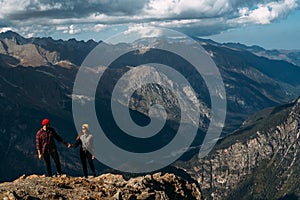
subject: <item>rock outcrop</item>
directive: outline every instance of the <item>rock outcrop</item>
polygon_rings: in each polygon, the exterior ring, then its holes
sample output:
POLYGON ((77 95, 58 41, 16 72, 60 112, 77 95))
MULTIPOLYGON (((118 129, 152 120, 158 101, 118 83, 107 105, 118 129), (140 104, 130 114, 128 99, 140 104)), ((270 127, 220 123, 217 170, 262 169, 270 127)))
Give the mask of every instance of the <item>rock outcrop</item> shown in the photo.
POLYGON ((17 199, 105 199, 109 200, 142 199, 150 199, 165 200, 170 199, 174 200, 179 199, 201 200, 201 193, 199 189, 195 184, 191 184, 172 174, 165 174, 157 173, 155 174, 138 177, 125 180, 122 175, 106 174, 93 178, 70 177, 63 175, 60 177, 49 177, 34 175, 25 177, 25 175, 14 181, 0 184, 0 199, 10 200, 17 199))

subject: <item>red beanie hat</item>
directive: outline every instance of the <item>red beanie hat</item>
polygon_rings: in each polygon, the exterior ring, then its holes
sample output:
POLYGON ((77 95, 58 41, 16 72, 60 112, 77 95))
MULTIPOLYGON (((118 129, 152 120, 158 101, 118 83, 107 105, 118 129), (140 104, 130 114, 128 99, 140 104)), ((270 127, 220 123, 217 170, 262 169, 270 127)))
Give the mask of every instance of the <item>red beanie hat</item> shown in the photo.
POLYGON ((43 118, 42 125, 46 125, 50 123, 50 120, 46 118, 44 120, 43 118))

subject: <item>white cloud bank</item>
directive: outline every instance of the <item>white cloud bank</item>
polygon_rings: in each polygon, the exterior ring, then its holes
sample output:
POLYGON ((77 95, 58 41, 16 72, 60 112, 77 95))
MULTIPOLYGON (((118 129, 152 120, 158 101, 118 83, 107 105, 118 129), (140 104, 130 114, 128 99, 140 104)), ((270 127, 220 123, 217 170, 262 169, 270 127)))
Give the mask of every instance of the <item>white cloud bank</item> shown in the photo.
POLYGON ((153 25, 176 29, 188 34, 204 36, 220 33, 221 31, 236 27, 252 24, 268 24, 285 18, 293 11, 298 8, 299 0, 257 0, 249 1, 227 0, 217 0, 213 1, 209 0, 83 0, 79 1, 67 0, 45 0, 41 1, 35 0, 2 0, 0 3, 0 31, 11 29, 29 35, 39 34, 42 30, 50 33, 59 32, 67 34, 78 34, 82 32, 93 31, 98 32, 114 25, 124 25, 129 26, 134 24, 131 29, 136 28, 136 25, 153 25))

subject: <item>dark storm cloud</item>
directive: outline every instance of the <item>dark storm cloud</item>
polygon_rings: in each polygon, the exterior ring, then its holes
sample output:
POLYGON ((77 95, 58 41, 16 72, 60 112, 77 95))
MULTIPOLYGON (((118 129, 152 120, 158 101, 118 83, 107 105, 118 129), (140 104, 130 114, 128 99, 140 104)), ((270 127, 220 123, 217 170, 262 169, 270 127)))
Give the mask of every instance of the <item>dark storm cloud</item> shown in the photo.
POLYGON ((80 0, 74 1, 67 0, 63 1, 52 1, 45 0, 37 2, 32 2, 24 7, 22 11, 11 12, 6 15, 7 20, 21 20, 35 18, 48 18, 52 19, 77 18, 81 18, 86 17, 93 14, 104 14, 110 16, 121 16, 134 15, 140 12, 140 10, 144 8, 145 1, 123 0, 118 0, 104 1, 106 0, 98 1, 84 1, 80 0))

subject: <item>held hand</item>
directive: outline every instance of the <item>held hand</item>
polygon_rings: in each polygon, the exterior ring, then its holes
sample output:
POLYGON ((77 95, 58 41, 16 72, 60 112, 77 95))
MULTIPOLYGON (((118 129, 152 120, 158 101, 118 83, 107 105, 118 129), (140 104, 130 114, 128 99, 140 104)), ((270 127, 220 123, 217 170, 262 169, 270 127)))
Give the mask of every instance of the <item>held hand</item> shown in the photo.
POLYGON ((96 159, 95 158, 93 154, 92 156, 92 160, 96 159))
POLYGON ((42 154, 38 154, 39 159, 42 160, 43 156, 42 158, 42 154))
POLYGON ((67 146, 68 148, 72 148, 70 147, 72 146, 69 142, 67 146))
POLYGON ((62 142, 67 148, 71 148, 69 147, 70 145, 71 144, 64 141, 62 142))

